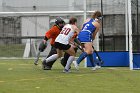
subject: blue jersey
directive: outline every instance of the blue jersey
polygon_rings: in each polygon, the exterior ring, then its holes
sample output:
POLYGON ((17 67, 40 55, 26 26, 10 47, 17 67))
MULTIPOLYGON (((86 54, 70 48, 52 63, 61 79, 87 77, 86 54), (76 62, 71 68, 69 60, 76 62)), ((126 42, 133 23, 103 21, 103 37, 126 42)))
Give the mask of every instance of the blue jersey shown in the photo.
POLYGON ((78 38, 81 43, 88 42, 92 42, 92 35, 96 29, 96 27, 91 23, 94 22, 94 19, 90 19, 88 22, 84 23, 82 29, 78 35, 78 38))
POLYGON ((89 32, 94 33, 95 29, 95 26, 91 23, 95 21, 94 19, 89 19, 91 20, 83 24, 82 31, 91 31, 89 32))

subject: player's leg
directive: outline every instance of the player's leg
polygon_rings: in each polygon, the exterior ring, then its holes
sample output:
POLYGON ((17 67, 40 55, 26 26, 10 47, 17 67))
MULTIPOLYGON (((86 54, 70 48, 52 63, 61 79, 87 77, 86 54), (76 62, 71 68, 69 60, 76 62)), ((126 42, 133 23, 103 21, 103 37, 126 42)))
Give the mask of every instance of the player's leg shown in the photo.
POLYGON ((69 72, 70 67, 75 58, 75 56, 70 56, 67 61, 67 63, 64 69, 64 72, 69 72))
MULTIPOLYGON (((44 66, 44 70, 51 70, 51 69, 53 65, 56 60, 52 61, 51 61, 45 64, 44 66)), ((56 48, 52 46, 51 49, 50 53, 49 54, 46 58, 47 58, 54 54, 57 54, 56 48)))
POLYGON ((64 54, 64 58, 61 59, 61 64, 64 68, 65 67, 68 59, 70 55, 69 54, 65 52, 64 54))
POLYGON ((77 60, 77 64, 81 64, 79 63, 90 54, 92 54, 93 51, 92 46, 91 37, 91 33, 89 33, 88 31, 84 31, 80 33, 79 32, 78 39, 80 42, 85 42, 81 44, 84 46, 84 53, 83 51, 77 60))
POLYGON ((69 72, 70 66, 73 61, 74 61, 75 57, 75 51, 73 46, 72 46, 67 50, 64 51, 67 52, 70 56, 67 61, 67 63, 64 69, 64 72, 69 72))
POLYGON ((89 55, 93 53, 92 44, 91 42, 88 42, 84 44, 84 48, 85 48, 83 53, 81 54, 77 60, 77 64, 79 65, 81 61, 89 55))
POLYGON ((35 58, 34 64, 37 65, 38 65, 38 61, 40 56, 40 51, 38 51, 35 58))
POLYGON ((93 56, 94 55, 90 54, 88 56, 92 66, 92 67, 96 66, 94 64, 93 56))
POLYGON ((48 59, 43 60, 42 65, 44 68, 44 65, 48 64, 49 62, 54 61, 61 57, 63 52, 62 50, 57 49, 57 54, 54 54, 47 58, 48 59))
POLYGON ((36 57, 34 63, 36 65, 38 65, 38 61, 40 56, 40 53, 44 51, 47 46, 47 41, 45 44, 44 41, 42 41, 39 45, 38 51, 36 55, 36 57))
MULTIPOLYGON (((65 52, 64 56, 65 57, 61 59, 61 63, 63 67, 65 67, 68 59, 70 56, 69 54, 65 52)), ((76 53, 78 49, 79 48, 74 48, 75 52, 76 53)))
POLYGON ((43 59, 42 65, 42 69, 47 70, 48 69, 46 65, 47 64, 52 61, 53 61, 57 60, 58 56, 58 54, 54 54, 52 55, 46 59, 44 61, 43 59))

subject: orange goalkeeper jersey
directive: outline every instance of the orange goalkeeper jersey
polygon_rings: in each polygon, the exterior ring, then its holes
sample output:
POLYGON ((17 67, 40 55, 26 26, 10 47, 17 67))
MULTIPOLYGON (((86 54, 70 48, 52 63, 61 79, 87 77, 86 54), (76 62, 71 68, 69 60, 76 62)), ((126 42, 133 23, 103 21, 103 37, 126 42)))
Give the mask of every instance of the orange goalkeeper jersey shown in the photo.
POLYGON ((51 29, 46 32, 45 36, 49 39, 51 39, 50 44, 53 45, 54 45, 56 37, 58 36, 61 30, 60 29, 58 26, 54 25, 51 29))

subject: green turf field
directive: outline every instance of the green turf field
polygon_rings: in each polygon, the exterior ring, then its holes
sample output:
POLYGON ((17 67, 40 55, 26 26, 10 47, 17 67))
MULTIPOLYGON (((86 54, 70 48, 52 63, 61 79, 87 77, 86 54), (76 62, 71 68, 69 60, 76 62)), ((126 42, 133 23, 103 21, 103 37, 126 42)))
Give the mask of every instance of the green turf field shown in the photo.
POLYGON ((117 68, 109 67, 103 67, 102 69, 95 71, 93 71, 89 68, 84 68, 82 63, 79 69, 81 70, 77 71, 72 66, 72 72, 70 73, 62 73, 63 68, 58 61, 55 64, 52 70, 50 71, 45 71, 41 69, 41 63, 37 66, 33 65, 33 60, 29 60, 25 59, 27 60, 0 60, 0 93, 140 93, 140 70, 138 70, 130 71, 129 68, 123 67, 115 67, 117 68))

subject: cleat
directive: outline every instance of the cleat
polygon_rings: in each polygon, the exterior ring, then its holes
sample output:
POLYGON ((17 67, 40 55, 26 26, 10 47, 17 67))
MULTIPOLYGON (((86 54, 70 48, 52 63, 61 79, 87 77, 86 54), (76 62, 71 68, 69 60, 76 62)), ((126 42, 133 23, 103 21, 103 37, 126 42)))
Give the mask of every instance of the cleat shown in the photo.
POLYGON ((102 67, 97 65, 97 67, 95 68, 99 69, 102 67))
POLYGON ((47 66, 46 67, 45 65, 44 70, 51 70, 51 67, 47 66))
POLYGON ((51 70, 51 68, 52 67, 48 66, 47 67, 46 60, 43 60, 42 63, 42 69, 45 70, 51 70))
POLYGON ((66 69, 65 69, 64 68, 63 73, 68 73, 72 71, 66 69))
POLYGON ((34 65, 38 65, 38 59, 35 59, 34 64, 34 65))
POLYGON ((92 67, 93 72, 94 71, 101 68, 102 67, 97 65, 94 67, 92 67))
POLYGON ((38 65, 38 63, 36 62, 34 62, 34 65, 38 65))

